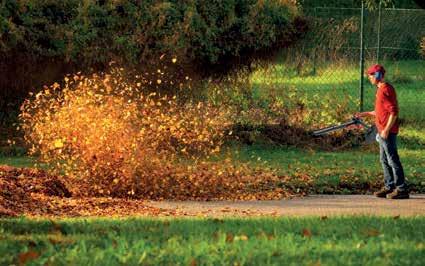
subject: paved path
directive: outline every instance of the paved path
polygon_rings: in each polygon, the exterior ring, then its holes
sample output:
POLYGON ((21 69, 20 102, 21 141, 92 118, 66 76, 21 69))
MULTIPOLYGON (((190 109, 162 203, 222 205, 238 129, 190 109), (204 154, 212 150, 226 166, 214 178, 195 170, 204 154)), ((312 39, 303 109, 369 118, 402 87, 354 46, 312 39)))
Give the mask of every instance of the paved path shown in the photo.
POLYGON ((274 201, 218 201, 208 202, 186 201, 175 202, 173 201, 149 202, 148 205, 168 210, 177 212, 177 214, 192 216, 211 216, 215 217, 226 216, 274 215, 279 216, 306 216, 317 215, 322 216, 345 215, 366 215, 405 216, 425 215, 425 194, 414 194, 407 200, 396 200, 382 199, 369 195, 313 195, 302 198, 287 199, 274 201))

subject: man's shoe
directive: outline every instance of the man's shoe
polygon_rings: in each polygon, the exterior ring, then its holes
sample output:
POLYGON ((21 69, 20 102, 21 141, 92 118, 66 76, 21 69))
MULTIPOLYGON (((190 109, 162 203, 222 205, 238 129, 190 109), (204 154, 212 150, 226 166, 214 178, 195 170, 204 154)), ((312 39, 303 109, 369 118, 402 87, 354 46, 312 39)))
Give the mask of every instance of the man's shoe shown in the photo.
POLYGON ((391 199, 408 199, 409 197, 409 192, 406 190, 401 191, 396 189, 396 190, 393 191, 393 192, 386 195, 386 198, 391 199))
POLYGON ((381 190, 374 192, 374 196, 378 197, 379 198, 386 198, 387 194, 389 194, 393 192, 393 189, 388 189, 384 187, 381 190))

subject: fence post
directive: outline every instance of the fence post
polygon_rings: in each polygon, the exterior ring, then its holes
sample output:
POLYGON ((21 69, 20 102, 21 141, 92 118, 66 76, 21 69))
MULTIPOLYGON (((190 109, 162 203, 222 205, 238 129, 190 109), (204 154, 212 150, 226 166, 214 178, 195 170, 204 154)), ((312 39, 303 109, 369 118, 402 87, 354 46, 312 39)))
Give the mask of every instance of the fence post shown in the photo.
POLYGON ((382 2, 381 0, 379 1, 378 18, 378 25, 377 42, 377 62, 379 65, 380 57, 381 41, 380 42, 381 28, 381 12, 382 12, 381 8, 382 4, 382 2))
POLYGON ((364 81, 363 77, 364 67, 364 39, 363 41, 364 35, 364 5, 363 0, 362 0, 361 5, 361 12, 360 31, 360 84, 359 88, 360 100, 359 111, 362 112, 363 110, 364 87, 364 81))
MULTIPOLYGON (((313 66, 312 75, 315 76, 316 74, 316 53, 317 47, 314 47, 313 50, 313 66)), ((317 25, 316 22, 317 24, 316 20, 318 19, 317 14, 317 7, 314 7, 314 16, 313 20, 315 20, 315 26, 317 25)))

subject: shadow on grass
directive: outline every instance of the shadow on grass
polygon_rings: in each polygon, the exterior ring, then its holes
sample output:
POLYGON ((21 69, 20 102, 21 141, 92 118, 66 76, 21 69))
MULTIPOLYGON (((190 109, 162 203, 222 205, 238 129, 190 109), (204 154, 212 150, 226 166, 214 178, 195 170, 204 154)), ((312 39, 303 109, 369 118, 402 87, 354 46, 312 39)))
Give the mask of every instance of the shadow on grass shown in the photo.
POLYGON ((425 146, 425 140, 422 138, 414 136, 408 136, 400 135, 400 146, 406 149, 413 150, 424 150, 425 146))
POLYGON ((328 134, 321 136, 313 136, 312 131, 308 131, 303 128, 281 124, 262 124, 264 125, 235 124, 231 129, 235 138, 244 144, 251 145, 255 143, 263 143, 275 145, 293 146, 298 148, 313 149, 328 151, 342 150, 360 146, 364 142, 365 136, 360 132, 341 130, 335 133, 328 134))

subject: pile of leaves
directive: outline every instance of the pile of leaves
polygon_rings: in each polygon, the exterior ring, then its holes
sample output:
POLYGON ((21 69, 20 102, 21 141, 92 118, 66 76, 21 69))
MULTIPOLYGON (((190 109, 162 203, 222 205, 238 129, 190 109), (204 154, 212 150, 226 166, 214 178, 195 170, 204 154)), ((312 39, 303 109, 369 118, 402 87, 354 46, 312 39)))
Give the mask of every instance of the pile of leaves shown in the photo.
POLYGON ((102 198, 84 198, 74 197, 67 187, 66 179, 60 176, 53 176, 42 170, 33 168, 16 168, 4 165, 0 167, 0 217, 13 217, 21 215, 30 216, 74 217, 75 216, 112 216, 141 215, 174 215, 176 211, 170 211, 145 205, 144 201, 124 199, 102 198))
MULTIPOLYGON (((74 186, 63 176, 54 176, 43 170, 31 168, 16 168, 8 166, 0 166, 0 216, 8 217, 21 215, 32 216, 67 216, 97 216, 156 215, 164 216, 175 215, 187 215, 176 210, 166 210, 147 205, 145 201, 139 199, 104 197, 83 197, 77 194, 73 194, 68 188, 74 186)), ((288 177, 270 176, 263 172, 258 171, 253 176, 245 176, 246 173, 233 172, 232 180, 225 177, 222 172, 213 165, 204 165, 202 169, 198 168, 194 171, 195 175, 188 177, 174 173, 176 178, 167 178, 168 173, 163 174, 154 172, 153 174, 160 174, 150 186, 141 186, 144 190, 138 190, 137 196, 146 199, 199 200, 217 200, 230 199, 234 200, 241 199, 246 200, 279 199, 296 195, 304 195, 310 181, 306 175, 297 177, 299 183, 304 183, 304 190, 300 190, 288 177), (215 178, 211 176, 209 169, 218 170, 215 178)))
POLYGON ((54 176, 49 175, 42 170, 34 169, 22 169, 5 166, 1 166, 0 169, 0 215, 8 214, 11 215, 22 212, 24 210, 33 209, 31 210, 42 209, 45 207, 45 203, 39 201, 32 197, 32 193, 45 195, 48 196, 69 197, 72 195, 61 180, 54 176))

